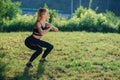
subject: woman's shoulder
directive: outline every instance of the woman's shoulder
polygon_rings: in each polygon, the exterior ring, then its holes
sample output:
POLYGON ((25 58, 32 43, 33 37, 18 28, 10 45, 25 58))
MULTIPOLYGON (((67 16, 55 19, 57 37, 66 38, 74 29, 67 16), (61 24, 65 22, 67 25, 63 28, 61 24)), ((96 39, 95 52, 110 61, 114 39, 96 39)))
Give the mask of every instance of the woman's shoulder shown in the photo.
POLYGON ((41 26, 40 22, 36 21, 35 23, 35 27, 41 27, 41 26))

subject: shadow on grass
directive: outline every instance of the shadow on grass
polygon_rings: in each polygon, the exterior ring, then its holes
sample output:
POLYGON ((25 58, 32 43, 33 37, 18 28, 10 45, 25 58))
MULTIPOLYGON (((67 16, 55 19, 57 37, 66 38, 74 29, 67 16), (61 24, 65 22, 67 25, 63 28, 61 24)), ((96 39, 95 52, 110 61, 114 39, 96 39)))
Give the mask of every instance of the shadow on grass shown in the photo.
POLYGON ((23 74, 21 73, 22 74, 17 74, 14 78, 13 80, 32 80, 32 76, 29 75, 29 72, 30 68, 26 67, 25 66, 23 74))
POLYGON ((30 68, 26 67, 25 66, 23 74, 20 74, 16 75, 16 77, 12 80, 34 80, 32 79, 39 80, 42 76, 43 75, 45 68, 44 70, 44 65, 40 63, 39 62, 37 72, 32 72, 35 70, 31 71, 30 72, 30 68), (29 73, 35 73, 37 74, 32 74, 32 75, 29 73))
POLYGON ((41 63, 38 64, 37 75, 36 73, 37 79, 41 78, 43 74, 45 69, 44 70, 44 65, 41 63))
MULTIPOLYGON (((0 53, 0 80, 4 80, 5 78, 5 71, 6 73, 5 69, 8 64, 7 63, 6 64, 4 60, 5 54, 6 53, 0 53)), ((0 50, 3 50, 1 47, 0 50)))
POLYGON ((1 61, 0 62, 0 80, 5 80, 5 74, 4 76, 5 72, 5 69, 7 65, 8 64, 6 64, 1 61))

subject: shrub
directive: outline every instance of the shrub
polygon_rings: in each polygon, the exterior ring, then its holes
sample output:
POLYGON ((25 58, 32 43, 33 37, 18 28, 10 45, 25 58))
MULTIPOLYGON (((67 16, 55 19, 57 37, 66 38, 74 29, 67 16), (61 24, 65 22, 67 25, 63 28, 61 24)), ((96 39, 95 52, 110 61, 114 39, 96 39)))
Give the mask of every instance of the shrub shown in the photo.
POLYGON ((80 20, 81 19, 77 18, 77 16, 75 16, 68 21, 68 26, 67 24, 68 29, 66 30, 73 31, 79 31, 80 30, 79 25, 80 20))
POLYGON ((106 11, 103 15, 107 18, 108 24, 113 27, 116 31, 118 31, 118 27, 119 19, 120 18, 116 17, 114 13, 110 11, 106 11))
POLYGON ((49 12, 50 16, 49 21, 49 23, 53 23, 52 22, 55 17, 57 17, 57 11, 55 10, 50 9, 49 12))
MULTIPOLYGON (((57 27, 62 31, 82 31, 82 30, 90 32, 117 32, 119 31, 120 33, 120 22, 119 18, 116 17, 113 13, 109 12, 103 13, 105 14, 101 13, 97 13, 93 10, 92 9, 88 9, 81 7, 79 7, 75 12, 72 18, 68 19, 67 18, 58 16, 56 10, 50 10, 50 17, 49 22, 53 24, 57 27)), ((17 17, 11 20, 4 20, 3 31, 31 31, 35 22, 36 18, 35 14, 34 16, 28 15, 17 15, 17 17)))
POLYGON ((72 15, 74 16, 78 16, 76 17, 80 18, 82 13, 83 15, 87 10, 87 9, 82 7, 81 5, 78 9, 77 7, 77 11, 76 9, 74 14, 72 15))
POLYGON ((95 12, 90 9, 89 10, 84 13, 84 15, 82 12, 79 25, 81 30, 92 31, 96 30, 94 29, 97 21, 97 20, 96 16, 97 18, 97 16, 95 12))
POLYGON ((90 9, 87 10, 86 8, 80 7, 75 11, 74 16, 77 16, 80 20, 79 19, 80 23, 79 21, 79 26, 77 25, 75 25, 79 27, 79 30, 83 30, 97 32, 116 32, 115 25, 111 24, 113 22, 109 22, 108 18, 104 15, 101 13, 97 14, 94 10, 90 9))
POLYGON ((49 9, 48 5, 45 3, 43 7, 44 8, 48 9, 49 11, 50 17, 48 21, 49 23, 53 23, 52 22, 55 17, 57 17, 57 11, 53 9, 49 9))
POLYGON ((120 34, 120 19, 118 25, 117 29, 120 34))
POLYGON ((68 26, 66 26, 68 23, 67 18, 58 16, 57 16, 53 18, 52 24, 53 24, 57 27, 62 31, 66 31, 66 27, 68 26))
POLYGON ((0 0, 0 14, 1 12, 0 16, 1 18, 5 18, 9 17, 11 19, 15 17, 18 13, 20 14, 21 13, 20 6, 20 2, 13 2, 10 0, 0 0), (4 5, 3 6, 3 4, 4 4, 4 5))
POLYGON ((16 17, 17 14, 21 14, 20 5, 20 3, 18 2, 13 2, 10 0, 0 0, 0 31, 3 31, 3 27, 4 19, 11 19, 15 17, 16 17))
POLYGON ((10 32, 11 31, 31 31, 36 19, 35 18, 34 16, 30 16, 29 14, 29 16, 25 15, 21 16, 23 15, 17 15, 17 17, 11 20, 7 20, 4 22, 4 26, 3 30, 6 31, 10 32))

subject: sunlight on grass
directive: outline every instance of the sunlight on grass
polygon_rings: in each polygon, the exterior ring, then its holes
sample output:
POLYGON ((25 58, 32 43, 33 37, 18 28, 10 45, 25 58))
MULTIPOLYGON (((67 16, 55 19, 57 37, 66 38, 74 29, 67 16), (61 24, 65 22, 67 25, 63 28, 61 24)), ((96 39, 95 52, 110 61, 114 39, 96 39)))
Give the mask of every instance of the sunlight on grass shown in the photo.
POLYGON ((47 57, 48 62, 44 64, 40 64, 39 61, 41 54, 33 63, 34 67, 29 69, 25 65, 34 51, 27 48, 24 44, 24 42, 25 38, 31 34, 30 32, 12 32, 10 33, 0 33, 1 38, 0 39, 0 65, 1 63, 0 67, 0 80, 27 80, 119 80, 120 78, 120 36, 119 34, 111 33, 97 33, 77 32, 60 32, 54 33, 56 32, 50 32, 43 37, 42 39, 51 43, 55 46, 53 50, 47 57))

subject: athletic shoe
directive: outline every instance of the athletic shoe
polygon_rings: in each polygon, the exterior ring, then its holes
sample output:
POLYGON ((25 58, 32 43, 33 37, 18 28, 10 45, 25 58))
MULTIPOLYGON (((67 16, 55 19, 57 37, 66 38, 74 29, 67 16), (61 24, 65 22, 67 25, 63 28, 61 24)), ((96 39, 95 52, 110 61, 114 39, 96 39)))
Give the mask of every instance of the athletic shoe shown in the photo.
POLYGON ((48 62, 46 59, 42 59, 44 60, 40 60, 41 63, 48 62))
POLYGON ((30 63, 27 63, 26 66, 30 68, 31 67, 32 67, 34 66, 30 63))

